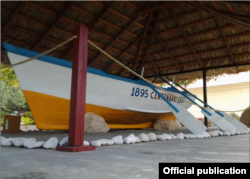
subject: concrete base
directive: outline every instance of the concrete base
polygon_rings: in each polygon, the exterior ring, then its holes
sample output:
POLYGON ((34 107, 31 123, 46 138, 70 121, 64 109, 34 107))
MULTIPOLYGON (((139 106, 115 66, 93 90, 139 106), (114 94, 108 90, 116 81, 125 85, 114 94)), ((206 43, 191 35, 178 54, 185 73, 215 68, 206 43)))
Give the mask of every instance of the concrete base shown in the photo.
POLYGON ((59 146, 55 149, 59 151, 70 152, 77 152, 86 151, 95 150, 95 147, 93 146, 59 146))

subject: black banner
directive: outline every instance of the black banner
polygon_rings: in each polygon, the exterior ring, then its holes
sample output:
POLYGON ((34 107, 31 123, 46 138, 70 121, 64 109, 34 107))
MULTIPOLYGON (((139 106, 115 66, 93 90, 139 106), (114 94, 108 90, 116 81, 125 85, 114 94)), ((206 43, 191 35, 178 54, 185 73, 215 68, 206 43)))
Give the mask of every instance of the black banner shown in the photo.
POLYGON ((247 178, 250 176, 249 173, 250 166, 249 163, 159 163, 159 179, 161 179, 169 177, 169 175, 189 175, 192 177, 204 177, 207 175, 242 175, 239 177, 247 178))

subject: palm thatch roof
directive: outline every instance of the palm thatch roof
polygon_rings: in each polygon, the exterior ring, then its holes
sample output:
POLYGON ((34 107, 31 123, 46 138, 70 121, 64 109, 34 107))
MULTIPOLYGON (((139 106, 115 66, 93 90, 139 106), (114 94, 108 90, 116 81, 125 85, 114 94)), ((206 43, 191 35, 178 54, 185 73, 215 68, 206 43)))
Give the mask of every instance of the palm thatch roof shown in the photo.
MULTIPOLYGON (((139 73, 144 69, 144 77, 153 80, 156 76, 150 71, 153 70, 162 76, 167 75, 171 78, 174 74, 176 80, 191 80, 202 77, 202 71, 207 69, 207 76, 211 77, 220 75, 224 73, 233 74, 245 71, 249 71, 250 53, 250 36, 249 11, 250 7, 249 2, 239 1, 232 2, 204 1, 198 1, 194 2, 190 1, 32 1, 27 2, 21 1, 2 1, 1 4, 1 40, 26 49, 42 52, 51 48, 66 40, 74 35, 74 30, 79 23, 83 23, 89 28, 89 39, 98 46, 120 61, 139 73)), ((101 69, 107 73, 122 76, 127 78, 131 78, 131 73, 121 67, 117 64, 112 62, 93 47, 89 45, 88 62, 88 66, 98 69, 101 69)), ((72 42, 49 54, 49 55, 71 61, 72 59, 72 42)), ((10 62, 2 46, 1 55, 1 61, 7 64, 10 62)), ((158 78, 156 82, 162 82, 158 78)))

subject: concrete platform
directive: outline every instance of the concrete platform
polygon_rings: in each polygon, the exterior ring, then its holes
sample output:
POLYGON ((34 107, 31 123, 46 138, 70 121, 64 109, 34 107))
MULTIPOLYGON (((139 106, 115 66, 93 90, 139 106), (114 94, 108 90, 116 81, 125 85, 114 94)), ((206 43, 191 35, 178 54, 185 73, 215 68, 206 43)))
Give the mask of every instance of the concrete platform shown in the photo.
POLYGON ((1 179, 22 179, 26 178, 39 179, 77 179, 82 178, 101 179, 134 178, 153 179, 158 178, 158 168, 159 162, 169 163, 174 162, 184 162, 213 163, 217 162, 222 163, 246 162, 246 166, 250 162, 249 155, 249 134, 244 135, 216 137, 201 139, 190 139, 141 143, 130 145, 125 144, 121 145, 105 146, 97 147, 95 151, 91 151, 76 153, 61 152, 50 149, 31 149, 12 147, 1 147, 1 179))

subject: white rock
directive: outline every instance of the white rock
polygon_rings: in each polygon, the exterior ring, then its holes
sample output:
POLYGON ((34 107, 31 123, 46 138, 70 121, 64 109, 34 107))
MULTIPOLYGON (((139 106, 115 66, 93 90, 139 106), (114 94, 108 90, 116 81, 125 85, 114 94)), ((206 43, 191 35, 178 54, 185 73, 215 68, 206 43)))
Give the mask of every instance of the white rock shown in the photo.
POLYGON ((146 134, 142 133, 138 136, 142 142, 148 142, 149 140, 148 136, 146 134))
POLYGON ((114 143, 114 141, 107 139, 100 139, 97 141, 101 141, 102 144, 100 145, 113 145, 114 143))
POLYGON ((196 138, 204 138, 204 135, 202 134, 197 134, 196 136, 195 134, 196 138))
POLYGON ((193 134, 189 134, 189 138, 191 139, 195 139, 197 137, 193 134))
POLYGON ((141 142, 140 138, 136 136, 136 143, 137 143, 141 142))
POLYGON ((184 138, 184 137, 183 133, 179 133, 176 135, 179 139, 183 140, 184 138))
POLYGON ((43 148, 50 149, 50 148, 55 149, 57 146, 59 142, 57 138, 56 137, 52 137, 46 141, 43 146, 43 148))
POLYGON ((211 136, 208 132, 204 131, 203 136, 206 138, 212 137, 211 136))
POLYGON ((167 134, 162 134, 165 138, 165 140, 172 140, 172 139, 171 135, 167 134))
POLYGON ((60 140, 59 145, 60 146, 67 146, 68 144, 68 137, 64 137, 64 138, 60 140))
POLYGON ((163 141, 167 140, 166 139, 166 137, 161 135, 158 135, 156 136, 158 140, 163 141))
POLYGON ((147 135, 149 139, 149 141, 156 141, 157 139, 156 135, 153 133, 148 133, 147 135))
POLYGON ((221 131, 218 132, 219 136, 223 136, 225 134, 221 131))
POLYGON ((127 144, 131 144, 136 143, 137 140, 135 136, 133 135, 135 134, 130 134, 130 135, 124 138, 124 142, 127 144))
POLYGON ((7 139, 6 138, 2 136, 1 137, 1 141, 0 142, 2 146, 3 141, 7 139))
POLYGON ((34 142, 36 142, 36 139, 34 138, 26 138, 28 139, 24 139, 23 143, 23 147, 26 147, 26 149, 28 144, 29 146, 29 143, 34 142))
POLYGON ((241 131, 239 130, 237 130, 235 134, 237 135, 241 135, 241 131))
POLYGON ((108 143, 108 139, 99 139, 98 141, 102 142, 101 143, 101 145, 107 145, 108 143))
POLYGON ((189 134, 184 134, 184 138, 189 139, 189 134))
POLYGON ((102 145, 102 142, 98 140, 94 140, 96 141, 92 141, 90 142, 92 146, 94 146, 98 147, 102 145))
POLYGON ((8 138, 2 141, 4 142, 1 142, 1 145, 4 146, 9 146, 13 145, 12 140, 14 138, 8 138))
POLYGON ((84 140, 83 145, 88 146, 89 146, 89 142, 88 141, 85 141, 84 140))
POLYGON ((30 141, 26 146, 26 148, 32 149, 37 148, 39 148, 43 146, 45 142, 43 141, 36 141, 38 142, 34 141, 30 141))
POLYGON ((174 140, 179 139, 173 134, 169 134, 172 138, 172 140, 174 140))
POLYGON ((230 130, 227 131, 231 134, 229 135, 232 136, 236 134, 230 130))
POLYGON ((230 132, 229 131, 225 131, 223 134, 223 135, 228 136, 230 136, 230 132))
POLYGON ((117 136, 116 136, 111 139, 113 140, 115 144, 123 144, 124 143, 123 139, 121 135, 117 136))
POLYGON ((19 147, 23 146, 23 143, 26 138, 16 138, 12 139, 12 142, 14 146, 19 147))

